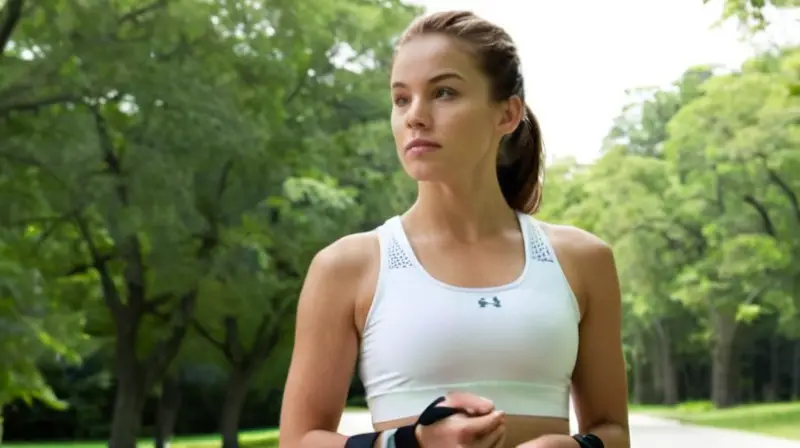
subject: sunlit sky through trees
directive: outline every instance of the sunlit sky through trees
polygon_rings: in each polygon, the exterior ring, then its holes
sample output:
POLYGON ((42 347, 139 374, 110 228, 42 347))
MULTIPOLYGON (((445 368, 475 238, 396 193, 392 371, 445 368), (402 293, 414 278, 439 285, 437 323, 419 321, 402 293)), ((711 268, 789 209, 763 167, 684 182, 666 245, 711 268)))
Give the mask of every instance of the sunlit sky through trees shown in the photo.
MULTIPOLYGON (((669 84, 691 65, 707 63, 735 67, 753 53, 754 43, 742 41, 740 32, 733 22, 714 27, 722 11, 721 0, 714 0, 706 6, 701 0, 571 0, 533 0, 526 2, 518 0, 411 0, 431 10, 468 9, 507 28, 520 47, 524 67, 528 100, 541 120, 549 158, 569 156, 588 162, 598 156, 602 141, 624 103, 627 88, 669 84)), ((789 39, 800 42, 800 25, 783 14, 757 45, 789 39)))

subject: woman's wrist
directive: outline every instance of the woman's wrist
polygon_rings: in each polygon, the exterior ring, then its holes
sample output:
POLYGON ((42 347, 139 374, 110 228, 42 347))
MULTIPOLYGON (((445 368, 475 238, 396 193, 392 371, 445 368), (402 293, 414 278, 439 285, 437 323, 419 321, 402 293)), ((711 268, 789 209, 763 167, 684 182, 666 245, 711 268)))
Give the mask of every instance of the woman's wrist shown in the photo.
POLYGON ((420 448, 424 448, 422 441, 421 433, 422 425, 416 425, 414 429, 414 435, 418 445, 420 448))
POLYGON ((396 448, 396 441, 394 436, 398 429, 389 429, 382 432, 380 438, 379 442, 377 446, 379 448, 396 448))

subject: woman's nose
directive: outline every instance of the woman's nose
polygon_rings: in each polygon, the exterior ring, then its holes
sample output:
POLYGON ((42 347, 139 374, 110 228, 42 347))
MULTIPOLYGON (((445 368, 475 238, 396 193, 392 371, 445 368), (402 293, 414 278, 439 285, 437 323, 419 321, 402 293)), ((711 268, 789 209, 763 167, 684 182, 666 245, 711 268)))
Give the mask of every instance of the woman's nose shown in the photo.
POLYGON ((412 129, 426 128, 430 127, 431 118, 429 108, 425 101, 418 99, 419 100, 413 101, 407 112, 406 117, 407 126, 412 129))

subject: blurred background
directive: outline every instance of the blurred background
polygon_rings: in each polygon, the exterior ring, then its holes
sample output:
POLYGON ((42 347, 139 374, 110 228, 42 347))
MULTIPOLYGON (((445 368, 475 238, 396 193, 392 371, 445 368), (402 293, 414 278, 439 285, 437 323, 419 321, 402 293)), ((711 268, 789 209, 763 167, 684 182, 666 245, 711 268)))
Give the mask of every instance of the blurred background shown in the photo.
MULTIPOLYGON (((0 0, 0 439, 5 447, 162 447, 274 447, 283 386, 291 348, 295 303, 310 257, 323 246, 344 234, 373 228, 414 200, 414 185, 399 168, 389 127, 388 69, 394 40, 414 16, 426 10, 469 9, 506 27, 520 46, 529 102, 542 123, 548 160, 542 220, 577 225, 596 234, 614 246, 624 294, 624 332, 632 415, 741 430, 800 440, 800 17, 799 0, 622 0, 569 2, 505 0, 270 0, 0 0)), ((363 415, 363 387, 353 378, 347 417, 363 415)))

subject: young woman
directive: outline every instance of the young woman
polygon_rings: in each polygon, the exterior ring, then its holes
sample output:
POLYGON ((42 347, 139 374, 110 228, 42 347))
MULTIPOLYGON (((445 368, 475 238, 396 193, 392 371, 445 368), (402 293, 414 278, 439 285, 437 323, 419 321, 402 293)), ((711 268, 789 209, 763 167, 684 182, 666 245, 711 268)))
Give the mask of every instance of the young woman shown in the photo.
POLYGON ((539 207, 544 153, 538 123, 525 102, 520 62, 514 43, 504 30, 468 12, 453 11, 424 16, 411 24, 398 44, 391 75, 392 125, 398 155, 406 172, 418 182, 418 198, 409 210, 370 232, 343 237, 318 253, 311 263, 299 301, 294 350, 283 401, 280 446, 284 448, 401 447, 445 448, 522 447, 526 448, 629 447, 626 374, 621 345, 621 299, 612 250, 594 235, 572 227, 546 224, 529 216, 539 207), (336 433, 357 359, 376 433, 348 438, 336 433), (569 398, 572 391, 582 434, 569 435, 569 398))

